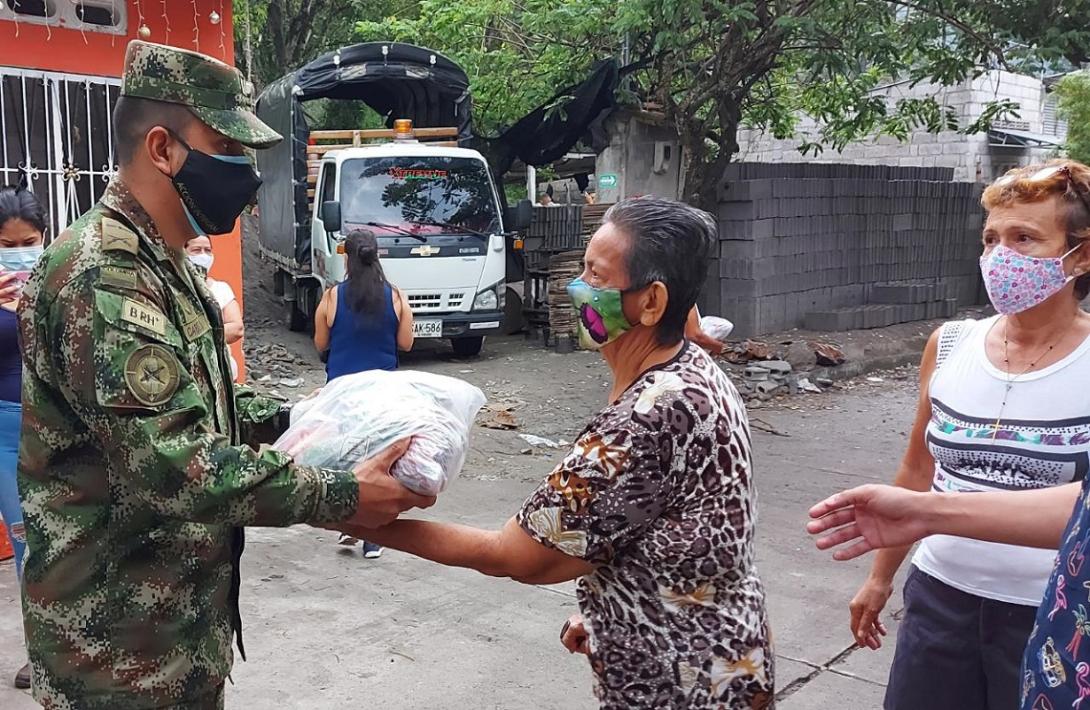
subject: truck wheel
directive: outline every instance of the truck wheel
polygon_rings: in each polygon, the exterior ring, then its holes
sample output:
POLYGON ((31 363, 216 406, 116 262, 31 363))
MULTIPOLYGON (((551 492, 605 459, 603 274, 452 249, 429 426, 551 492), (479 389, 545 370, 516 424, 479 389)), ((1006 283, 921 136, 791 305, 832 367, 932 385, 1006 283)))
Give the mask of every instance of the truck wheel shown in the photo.
POLYGON ((504 335, 511 335, 521 332, 525 329, 525 322, 523 312, 523 296, 524 282, 506 284, 506 295, 503 331, 504 335))
POLYGON ((484 337, 471 337, 452 339, 451 343, 456 356, 461 357, 475 357, 479 355, 483 347, 484 337))
POLYGON ((298 306, 298 301, 293 300, 289 301, 285 300, 285 319, 288 329, 293 332, 303 332, 307 330, 309 326, 309 319, 306 314, 302 312, 298 306))

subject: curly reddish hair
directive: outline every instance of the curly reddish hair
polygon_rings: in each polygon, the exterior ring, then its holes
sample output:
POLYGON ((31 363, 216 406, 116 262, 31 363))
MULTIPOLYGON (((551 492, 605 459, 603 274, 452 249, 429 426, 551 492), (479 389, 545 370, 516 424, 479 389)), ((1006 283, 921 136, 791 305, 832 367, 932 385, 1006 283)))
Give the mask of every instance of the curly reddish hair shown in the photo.
MULTIPOLYGON (((1064 159, 1056 159, 1010 170, 985 189, 980 201, 986 211, 1020 203, 1039 202, 1055 196, 1059 201, 1062 211, 1060 216, 1066 232, 1067 246, 1071 249, 1090 239, 1090 168, 1078 162, 1064 159), (1034 179, 1040 172, 1055 165, 1058 170, 1042 178, 1034 179)), ((1075 280, 1075 295, 1080 301, 1090 294, 1090 274, 1085 274, 1075 280)))

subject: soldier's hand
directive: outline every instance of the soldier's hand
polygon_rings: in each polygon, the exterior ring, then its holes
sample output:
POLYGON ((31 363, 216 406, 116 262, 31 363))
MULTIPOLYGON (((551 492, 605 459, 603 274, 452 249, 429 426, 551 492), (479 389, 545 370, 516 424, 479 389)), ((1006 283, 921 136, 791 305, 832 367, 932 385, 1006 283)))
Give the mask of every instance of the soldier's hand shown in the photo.
POLYGON ((356 515, 346 522, 368 528, 377 528, 388 524, 396 519, 400 513, 413 508, 427 508, 434 504, 436 498, 419 495, 410 491, 394 478, 390 472, 392 466, 408 449, 411 439, 404 439, 395 443, 378 454, 364 461, 353 470, 360 485, 359 496, 359 504, 356 515))

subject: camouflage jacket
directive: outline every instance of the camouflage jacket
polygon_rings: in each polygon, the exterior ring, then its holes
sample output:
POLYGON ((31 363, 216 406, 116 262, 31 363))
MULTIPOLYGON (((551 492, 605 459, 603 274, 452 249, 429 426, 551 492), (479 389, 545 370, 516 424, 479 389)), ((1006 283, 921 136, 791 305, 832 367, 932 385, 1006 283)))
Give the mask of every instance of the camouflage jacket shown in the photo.
POLYGON ((355 513, 359 490, 353 474, 299 467, 282 454, 241 445, 246 422, 266 415, 261 401, 238 396, 229 379, 220 313, 197 271, 165 244, 146 212, 119 181, 114 181, 102 199, 49 248, 26 286, 18 320, 24 350, 23 425, 18 476, 28 541, 24 580, 24 620, 37 700, 49 708, 128 708, 181 707, 216 691, 232 667, 231 641, 237 605, 237 560, 242 526, 336 521, 355 513))

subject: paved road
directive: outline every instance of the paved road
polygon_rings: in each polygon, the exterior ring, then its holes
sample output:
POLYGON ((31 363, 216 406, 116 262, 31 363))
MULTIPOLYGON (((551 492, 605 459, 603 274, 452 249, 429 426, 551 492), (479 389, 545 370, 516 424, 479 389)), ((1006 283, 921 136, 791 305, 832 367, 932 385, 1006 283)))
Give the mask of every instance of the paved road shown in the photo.
MULTIPOLYGON (((256 529, 249 531, 242 596, 249 662, 237 662, 227 697, 228 709, 347 710, 365 706, 391 708, 589 710, 594 707, 585 660, 562 651, 557 638, 561 623, 575 608, 572 585, 530 587, 434 565, 390 551, 378 562, 366 561, 334 544, 334 534, 301 526, 283 530, 256 529)), ((890 657, 889 646, 879 653, 852 649, 845 606, 865 574, 865 563, 836 563, 814 550, 803 529, 806 508, 824 495, 846 486, 889 479, 903 446, 914 398, 908 383, 862 384, 854 390, 795 399, 782 406, 753 410, 755 424, 787 435, 756 432, 756 474, 760 496, 758 559, 768 591, 778 660, 777 679, 781 710, 813 710, 845 707, 879 709, 890 657)), ((468 365, 438 358, 417 358, 411 366, 464 376, 485 388, 491 397, 515 401, 523 432, 571 438, 601 400, 605 372, 592 354, 557 356, 511 340, 491 346, 488 357, 468 365)), ((428 516, 482 526, 501 525, 560 455, 556 450, 527 455, 516 433, 478 430, 464 477, 451 486, 428 516)), ((17 593, 10 562, 0 566, 0 671, 5 679, 21 664, 17 593)), ((4 687, 0 689, 0 709, 35 708, 28 695, 4 687)))

